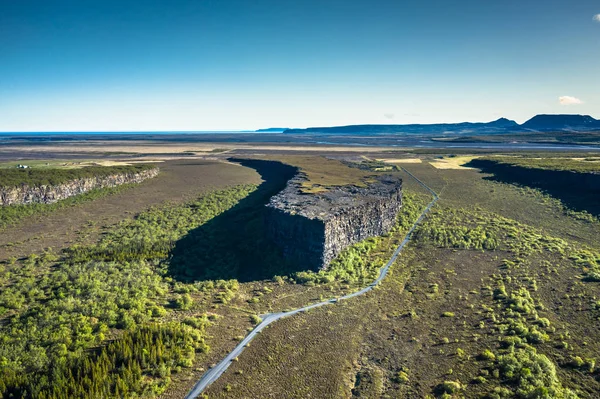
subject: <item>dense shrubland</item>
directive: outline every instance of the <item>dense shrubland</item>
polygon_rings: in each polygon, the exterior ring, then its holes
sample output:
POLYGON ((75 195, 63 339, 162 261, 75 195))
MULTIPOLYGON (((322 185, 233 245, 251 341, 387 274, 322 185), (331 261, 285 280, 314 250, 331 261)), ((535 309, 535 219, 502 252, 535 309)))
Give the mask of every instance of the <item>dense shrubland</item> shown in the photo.
POLYGON ((177 241, 194 229, 204 224, 224 211, 233 207, 243 198, 247 197, 257 187, 250 185, 245 185, 233 189, 214 192, 184 206, 170 206, 155 208, 140 215, 135 219, 124 221, 114 230, 107 233, 97 245, 85 247, 72 247, 69 251, 69 258, 72 262, 99 261, 119 261, 164 259, 169 256, 177 241))
POLYGON ((491 294, 495 301, 499 303, 500 312, 496 314, 492 308, 487 309, 487 315, 493 322, 500 336, 500 344, 495 353, 490 351, 478 358, 488 364, 487 368, 493 377, 502 384, 491 389, 488 395, 490 399, 514 397, 523 398, 551 398, 574 399, 578 398, 576 393, 564 387, 558 377, 555 363, 534 347, 550 340, 550 336, 555 330, 548 319, 539 316, 538 309, 544 309, 542 305, 535 300, 531 292, 536 290, 534 285, 516 287, 508 293, 504 283, 511 284, 512 278, 497 276, 497 287, 491 294))
POLYGON ((179 323, 149 324, 128 330, 118 339, 95 351, 85 354, 70 355, 65 344, 56 344, 51 347, 52 353, 46 360, 42 351, 37 351, 36 355, 41 358, 40 363, 47 362, 45 373, 40 370, 44 364, 30 364, 25 375, 24 370, 9 368, 2 364, 2 379, 0 379, 0 391, 6 397, 58 398, 145 397, 161 393, 167 388, 171 373, 192 365, 196 352, 204 352, 209 349, 204 342, 204 330, 208 322, 205 318, 191 326, 179 323))
POLYGON ((0 330, 0 396, 37 398, 108 397, 136 397, 161 392, 168 385, 170 373, 192 365, 196 353, 206 352, 209 348, 204 342, 205 329, 208 323, 206 317, 186 318, 183 325, 159 323, 171 308, 185 310, 194 307, 189 291, 212 290, 224 299, 237 289, 237 282, 220 281, 192 284, 177 283, 167 274, 168 260, 175 241, 194 229, 234 206, 254 190, 256 186, 240 186, 208 194, 195 201, 179 206, 170 205, 152 209, 136 218, 123 222, 102 238, 98 244, 86 247, 72 247, 59 257, 50 251, 19 261, 12 259, 0 269, 0 317, 4 316, 0 330))

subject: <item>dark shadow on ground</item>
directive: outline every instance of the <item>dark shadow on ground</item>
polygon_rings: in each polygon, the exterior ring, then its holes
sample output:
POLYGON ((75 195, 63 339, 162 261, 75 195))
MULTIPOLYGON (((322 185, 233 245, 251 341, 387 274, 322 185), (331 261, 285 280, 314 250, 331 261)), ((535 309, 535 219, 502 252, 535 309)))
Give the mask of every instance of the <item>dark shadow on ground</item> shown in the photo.
POLYGON ((493 174, 485 179, 499 182, 520 185, 539 189, 562 201, 565 206, 576 211, 585 211, 596 216, 600 216, 600 178, 598 174, 528 168, 512 165, 502 164, 494 161, 474 159, 464 166, 478 168, 483 173, 493 174))
POLYGON ((267 240, 266 235, 265 217, 267 210, 265 206, 271 197, 283 189, 289 180, 298 172, 297 168, 274 161, 242 159, 230 159, 231 161, 256 170, 264 181, 258 189, 242 200, 234 207, 194 230, 177 242, 173 250, 169 268, 170 275, 175 279, 188 282, 193 281, 223 279, 236 279, 242 282, 271 278, 277 275, 285 275, 300 269, 297 265, 285 259, 279 249, 267 240))

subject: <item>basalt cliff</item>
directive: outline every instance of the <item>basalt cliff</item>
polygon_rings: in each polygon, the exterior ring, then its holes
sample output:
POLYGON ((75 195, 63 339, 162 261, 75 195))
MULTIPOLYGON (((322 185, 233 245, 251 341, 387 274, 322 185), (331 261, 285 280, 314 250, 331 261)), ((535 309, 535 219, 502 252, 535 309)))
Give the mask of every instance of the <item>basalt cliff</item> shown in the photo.
POLYGON ((332 188, 325 192, 316 194, 304 194, 299 187, 303 176, 298 176, 290 181, 284 190, 272 198, 267 206, 269 210, 267 217, 268 235, 283 251, 285 256, 307 266, 310 270, 325 269, 334 258, 345 248, 362 240, 389 232, 393 226, 402 204, 402 181, 400 177, 391 175, 382 175, 364 188, 353 186, 332 188))
POLYGON ((0 187, 0 205, 7 206, 5 205, 40 203, 48 204, 87 192, 94 189, 115 187, 123 184, 134 183, 140 183, 145 180, 157 176, 159 172, 158 167, 137 172, 126 173, 122 173, 98 177, 89 177, 77 179, 68 182, 55 185, 29 185, 25 184, 15 187, 0 187))

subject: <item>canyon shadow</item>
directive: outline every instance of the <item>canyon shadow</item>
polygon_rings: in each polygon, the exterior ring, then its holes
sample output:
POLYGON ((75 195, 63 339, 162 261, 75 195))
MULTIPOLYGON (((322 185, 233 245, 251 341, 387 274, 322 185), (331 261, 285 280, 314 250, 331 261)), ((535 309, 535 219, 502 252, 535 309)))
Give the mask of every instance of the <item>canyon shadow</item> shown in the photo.
POLYGON ((190 232, 176 243, 172 251, 169 267, 169 274, 175 279, 188 282, 193 281, 228 279, 236 279, 241 282, 260 280, 288 274, 302 269, 302 265, 284 257, 281 250, 267 238, 266 214, 268 211, 266 205, 272 196, 284 189, 288 181, 298 173, 298 169, 280 162, 249 159, 231 159, 229 160, 254 169, 260 174, 263 181, 258 188, 233 207, 190 232))

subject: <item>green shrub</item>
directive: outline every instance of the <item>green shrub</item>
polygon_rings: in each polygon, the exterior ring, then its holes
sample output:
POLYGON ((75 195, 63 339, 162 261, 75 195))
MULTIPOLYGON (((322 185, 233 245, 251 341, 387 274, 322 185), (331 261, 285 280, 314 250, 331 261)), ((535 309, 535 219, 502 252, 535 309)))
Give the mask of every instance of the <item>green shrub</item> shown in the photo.
POLYGON ((481 360, 486 360, 490 361, 491 360, 495 360, 496 358, 495 354, 490 350, 488 349, 485 350, 477 357, 481 360))
POLYGON ((449 394, 455 394, 459 392, 462 388, 462 384, 458 381, 444 381, 443 383, 438 386, 438 388, 441 392, 449 394))
POLYGON ((409 382, 409 378, 407 373, 403 371, 399 371, 396 375, 396 381, 401 384, 406 384, 409 382))
POLYGON ((186 310, 190 309, 193 303, 193 301, 192 297, 188 294, 185 294, 180 296, 176 297, 174 304, 174 308, 182 310, 186 310))
POLYGON ((574 399, 578 396, 568 389, 563 387, 558 378, 554 364, 544 354, 538 354, 533 348, 529 347, 509 354, 498 356, 498 369, 501 377, 514 384, 516 388, 517 397, 530 398, 528 397, 539 398, 547 397, 552 398, 565 398, 574 399))

